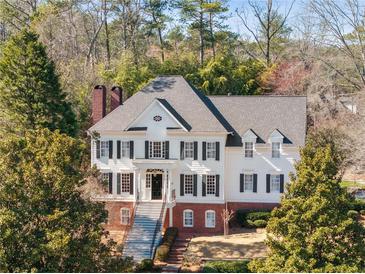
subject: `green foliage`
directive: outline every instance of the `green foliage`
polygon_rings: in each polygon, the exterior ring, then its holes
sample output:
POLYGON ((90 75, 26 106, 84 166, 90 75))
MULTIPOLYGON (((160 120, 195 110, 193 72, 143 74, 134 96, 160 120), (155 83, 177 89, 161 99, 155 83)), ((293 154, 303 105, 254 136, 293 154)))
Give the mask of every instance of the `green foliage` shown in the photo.
POLYGON ((200 69, 196 75, 188 77, 188 79, 192 79, 195 85, 209 95, 225 95, 229 93, 233 95, 246 95, 261 94, 259 76, 265 70, 265 66, 263 63, 250 59, 241 61, 231 54, 221 54, 214 59, 213 57, 205 66, 200 69))
POLYGON ((242 210, 237 210, 236 214, 236 218, 239 224, 243 226, 250 227, 265 227, 271 215, 271 212, 266 210, 262 211, 255 211, 244 209, 240 209, 242 210), (261 221, 256 223, 255 222, 259 220, 261 221))
POLYGON ((103 204, 90 201, 83 198, 79 189, 85 184, 80 168, 80 164, 86 147, 84 143, 56 131, 52 132, 46 129, 32 131, 28 130, 23 137, 12 136, 1 140, 0 147, 0 272, 122 272, 131 270, 131 260, 111 256, 111 251, 115 244, 111 241, 104 243, 100 240, 107 235, 102 227, 108 217, 103 204))
POLYGON ((59 79, 56 73, 54 64, 47 56, 45 48, 38 40, 38 36, 34 33, 24 29, 6 43, 3 49, 0 61, 0 107, 2 110, 0 117, 3 121, 0 125, 8 132, 23 132, 29 129, 34 129, 38 127, 47 128, 54 130, 58 129, 62 132, 71 135, 75 135, 77 131, 77 125, 74 113, 69 102, 66 99, 66 94, 62 91, 59 83, 59 79))
POLYGON ((241 261, 213 261, 205 263, 203 268, 203 272, 206 273, 250 273, 250 272, 247 265, 248 265, 249 261, 248 260, 245 260, 241 261))
POLYGON ((136 267, 136 272, 152 272, 154 266, 153 261, 154 260, 149 259, 145 259, 141 261, 136 267))
POLYGON ((360 209, 360 214, 364 216, 365 216, 365 209, 361 210, 360 209))
POLYGON ((155 259, 159 260, 160 261, 166 261, 168 257, 170 250, 178 234, 178 229, 174 227, 169 227, 165 232, 161 245, 158 246, 155 253, 155 259))
POLYGON ((352 198, 340 185, 341 179, 338 175, 339 169, 343 163, 341 155, 337 155, 336 147, 330 144, 318 148, 319 140, 309 139, 306 146, 300 151, 301 159, 296 165, 296 176, 291 176, 291 182, 281 202, 281 206, 273 211, 267 227, 268 234, 267 245, 269 249, 268 256, 265 260, 254 260, 249 266, 251 271, 266 272, 361 272, 364 268, 365 248, 364 250, 365 229, 357 219, 349 218, 347 214, 351 207, 352 198))
POLYGON ((358 217, 359 216, 359 212, 355 210, 350 210, 347 212, 347 216, 350 218, 354 219, 358 217))
POLYGON ((350 204, 350 208, 357 211, 365 210, 365 201, 360 200, 356 199, 354 200, 352 200, 350 204))
POLYGON ((358 188, 365 189, 365 185, 364 184, 352 181, 342 181, 341 183, 341 187, 348 188, 354 187, 358 188))

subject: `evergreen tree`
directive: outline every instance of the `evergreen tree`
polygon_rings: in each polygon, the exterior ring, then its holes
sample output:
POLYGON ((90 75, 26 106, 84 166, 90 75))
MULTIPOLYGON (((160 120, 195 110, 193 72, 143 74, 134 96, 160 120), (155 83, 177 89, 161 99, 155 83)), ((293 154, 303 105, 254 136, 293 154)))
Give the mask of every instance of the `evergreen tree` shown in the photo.
POLYGON ((12 136, 0 142, 0 272, 122 272, 129 271, 131 264, 129 260, 116 258, 111 255, 112 242, 101 241, 106 234, 101 224, 106 222, 107 214, 102 204, 83 199, 80 189, 85 183, 79 168, 85 149, 85 144, 57 131, 53 132, 46 129, 26 132, 24 137, 12 136))
POLYGON ((296 175, 291 177, 291 181, 279 207, 273 211, 267 230, 268 236, 267 244, 269 249, 268 257, 264 260, 256 260, 250 263, 251 270, 261 272, 363 272, 365 265, 365 230, 356 217, 352 217, 348 212, 351 208, 351 198, 347 192, 340 187, 339 165, 342 161, 335 155, 333 143, 323 147, 317 147, 318 140, 310 139, 301 153, 301 160, 296 165, 296 175))
POLYGON ((34 33, 24 29, 6 43, 3 49, 0 61, 0 107, 2 111, 0 119, 2 120, 0 125, 7 131, 18 132, 23 132, 29 129, 34 129, 38 127, 44 127, 53 130, 58 129, 62 132, 71 135, 75 135, 77 126, 75 115, 70 104, 66 99, 66 95, 61 89, 58 76, 56 73, 54 64, 47 56, 45 48, 38 40, 38 36, 34 33))

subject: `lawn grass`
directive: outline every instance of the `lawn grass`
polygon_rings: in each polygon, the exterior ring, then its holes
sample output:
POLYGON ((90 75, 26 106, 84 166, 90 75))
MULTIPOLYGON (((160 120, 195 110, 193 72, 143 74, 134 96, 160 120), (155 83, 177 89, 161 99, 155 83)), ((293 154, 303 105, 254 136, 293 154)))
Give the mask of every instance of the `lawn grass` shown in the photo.
POLYGON ((342 181, 341 183, 341 187, 346 188, 353 187, 357 187, 365 189, 365 185, 357 182, 351 181, 342 181))

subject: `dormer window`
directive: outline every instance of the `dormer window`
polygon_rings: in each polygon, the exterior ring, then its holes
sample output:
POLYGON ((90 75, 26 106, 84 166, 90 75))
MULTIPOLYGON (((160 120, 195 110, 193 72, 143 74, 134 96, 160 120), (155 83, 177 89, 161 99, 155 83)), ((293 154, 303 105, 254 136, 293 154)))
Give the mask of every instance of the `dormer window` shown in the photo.
POLYGON ((245 158, 253 158, 253 142, 245 142, 244 145, 245 145, 245 149, 244 152, 245 158))
POLYGON ((280 142, 272 142, 272 158, 280 158, 280 154, 281 144, 280 142))

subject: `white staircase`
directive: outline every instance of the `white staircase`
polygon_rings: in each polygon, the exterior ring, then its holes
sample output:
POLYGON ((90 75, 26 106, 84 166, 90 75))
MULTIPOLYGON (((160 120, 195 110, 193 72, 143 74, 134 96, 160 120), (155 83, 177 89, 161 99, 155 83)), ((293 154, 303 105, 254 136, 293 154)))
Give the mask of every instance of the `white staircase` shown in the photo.
POLYGON ((128 257, 133 257, 134 260, 138 262, 144 259, 152 259, 153 254, 156 247, 160 241, 161 237, 161 233, 162 223, 164 219, 165 215, 165 208, 162 202, 140 202, 137 206, 134 219, 134 223, 128 233, 126 240, 124 244, 123 252, 123 256, 128 257))

